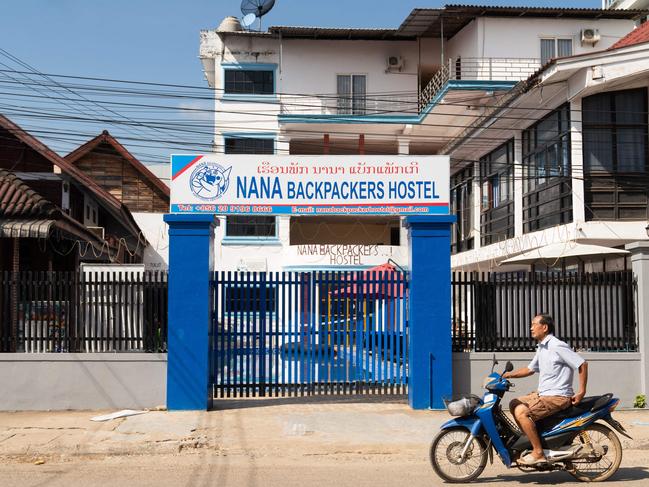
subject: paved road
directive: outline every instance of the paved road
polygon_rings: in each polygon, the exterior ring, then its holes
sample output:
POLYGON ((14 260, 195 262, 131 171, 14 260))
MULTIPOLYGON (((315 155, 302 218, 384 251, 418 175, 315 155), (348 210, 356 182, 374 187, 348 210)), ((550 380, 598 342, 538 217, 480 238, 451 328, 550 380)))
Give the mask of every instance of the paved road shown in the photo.
MULTIPOLYGON (((70 487, 74 486, 93 487, 131 486, 154 487, 198 487, 202 486, 235 487, 250 487, 333 486, 337 487, 388 486, 427 487, 441 485, 427 463, 420 458, 414 461, 364 453, 340 453, 329 458, 302 458, 299 462, 276 458, 254 458, 244 455, 230 457, 221 455, 217 452, 204 452, 195 454, 175 455, 112 457, 97 460, 81 459, 37 465, 29 464, 0 465, 0 476, 2 487, 70 487)), ((567 486, 583 485, 561 472, 542 474, 524 474, 516 469, 508 471, 501 467, 487 467, 480 479, 472 485, 502 486, 559 484, 567 486)), ((649 467, 633 465, 648 465, 649 455, 645 452, 628 452, 622 467, 608 483, 633 487, 649 485, 649 467)))
MULTIPOLYGON (((443 485, 429 466, 427 455, 430 442, 447 415, 442 412, 414 411, 402 402, 386 402, 384 397, 375 403, 302 403, 291 401, 266 401, 220 402, 221 409, 209 412, 153 412, 102 423, 89 421, 97 412, 38 412, 0 413, 0 487, 9 487, 216 486, 220 487, 355 486, 425 487, 443 485)), ((625 449, 622 468, 608 483, 632 487, 649 486, 649 411, 616 411, 615 415, 628 429, 634 440, 621 439, 625 449)), ((567 473, 528 474, 496 464, 487 468, 476 485, 579 485, 567 473)))

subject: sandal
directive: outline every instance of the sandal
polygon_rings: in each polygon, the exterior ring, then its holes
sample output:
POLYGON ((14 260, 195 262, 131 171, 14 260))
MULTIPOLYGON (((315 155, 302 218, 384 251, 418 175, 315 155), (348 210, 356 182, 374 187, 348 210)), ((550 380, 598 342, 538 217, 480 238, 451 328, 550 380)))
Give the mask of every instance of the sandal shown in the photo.
POLYGON ((547 459, 544 457, 538 458, 534 457, 531 453, 528 453, 528 454, 518 459, 516 463, 527 466, 534 466, 547 463, 547 459))

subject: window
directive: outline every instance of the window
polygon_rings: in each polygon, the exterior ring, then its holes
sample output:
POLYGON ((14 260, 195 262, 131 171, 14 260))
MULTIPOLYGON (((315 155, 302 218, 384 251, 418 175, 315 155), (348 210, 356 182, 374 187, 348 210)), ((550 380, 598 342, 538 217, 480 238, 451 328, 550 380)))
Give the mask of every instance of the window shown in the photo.
POLYGON ((541 64, 544 65, 551 59, 559 57, 572 56, 572 39, 565 39, 545 38, 541 40, 541 64))
POLYGON ((241 94, 264 95, 274 94, 275 90, 274 85, 274 71, 266 69, 226 69, 224 71, 224 94, 241 94))
POLYGON ((225 136, 225 154, 274 154, 274 139, 268 138, 229 137, 225 136))
POLYGON ((482 198, 482 210, 484 211, 501 206, 510 201, 513 197, 513 140, 504 144, 494 151, 480 159, 481 172, 482 198))
POLYGON ((267 238, 276 236, 276 218, 273 216, 228 216, 226 219, 226 237, 265 237, 267 238))
POLYGON ((269 285, 253 285, 231 286, 225 287, 225 313, 274 313, 277 311, 278 297, 277 287, 269 285))
POLYGON ((584 163, 586 172, 629 173, 645 173, 647 162, 647 98, 646 89, 638 89, 604 93, 584 98, 582 102, 584 142, 584 163))
POLYGON ((362 115, 366 113, 366 75, 337 75, 337 86, 338 114, 345 114, 362 115))
POLYGON ((473 168, 469 167, 453 175, 451 179, 451 212, 456 215, 456 222, 453 226, 454 229, 451 236, 452 240, 452 252, 455 253, 473 249, 473 196, 472 192, 473 180, 473 168))
POLYGON ((647 105, 647 91, 645 88, 603 93, 584 98, 582 104, 584 169, 587 176, 585 180, 586 202, 586 220, 614 219, 641 220, 648 217, 649 191, 645 178, 648 171, 647 141, 648 131, 646 115, 647 105))
MULTIPOLYGON (((272 216, 226 216, 225 237, 246 238, 275 238, 277 235, 276 217, 272 216)), ((224 150, 225 154, 274 154, 274 139, 268 138, 242 137, 224 136, 225 145, 224 150)))
POLYGON ((486 245, 502 240, 513 237, 514 225, 513 186, 514 141, 512 139, 480 159, 481 209, 481 244, 486 245))
POLYGON ((570 124, 569 105, 565 104, 523 132, 522 146, 523 150, 523 167, 524 183, 523 212, 524 232, 534 231, 565 223, 572 220, 572 202, 570 181, 571 175, 570 148, 570 124))

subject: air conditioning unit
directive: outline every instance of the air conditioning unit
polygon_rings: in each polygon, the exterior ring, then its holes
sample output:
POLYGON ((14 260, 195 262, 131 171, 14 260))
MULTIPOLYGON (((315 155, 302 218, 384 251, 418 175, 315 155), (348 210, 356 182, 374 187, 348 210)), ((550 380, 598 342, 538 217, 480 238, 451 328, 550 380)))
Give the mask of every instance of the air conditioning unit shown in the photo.
POLYGON ((404 65, 404 61, 402 57, 400 56, 389 56, 387 59, 387 70, 390 71, 394 71, 396 70, 401 71, 404 65))
POLYGON ((600 34, 598 29, 589 28, 581 29, 581 43, 582 45, 586 44, 595 45, 601 38, 600 34))
POLYGON ((105 238, 105 231, 104 227, 92 226, 88 226, 87 229, 98 237, 99 239, 104 240, 105 238))

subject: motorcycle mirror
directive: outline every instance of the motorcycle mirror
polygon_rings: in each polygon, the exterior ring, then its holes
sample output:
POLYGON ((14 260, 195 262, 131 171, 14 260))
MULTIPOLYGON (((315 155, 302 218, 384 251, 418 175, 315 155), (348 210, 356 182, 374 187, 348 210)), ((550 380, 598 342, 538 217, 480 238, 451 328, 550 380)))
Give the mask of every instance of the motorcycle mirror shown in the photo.
POLYGON ((496 358, 495 352, 492 357, 492 367, 491 371, 493 374, 495 366, 499 363, 496 358))
POLYGON ((513 365, 509 360, 506 364, 505 369, 506 372, 510 372, 514 369, 513 365))

